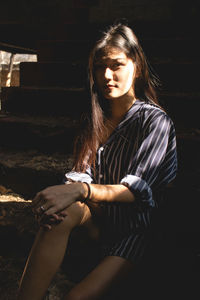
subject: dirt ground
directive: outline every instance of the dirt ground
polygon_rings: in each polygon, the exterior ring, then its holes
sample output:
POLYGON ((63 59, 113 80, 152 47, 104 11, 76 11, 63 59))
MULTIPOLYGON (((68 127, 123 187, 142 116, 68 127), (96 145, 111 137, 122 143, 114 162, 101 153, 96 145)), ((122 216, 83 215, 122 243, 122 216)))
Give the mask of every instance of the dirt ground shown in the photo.
MULTIPOLYGON (((25 263, 25 258, 17 257, 19 258, 4 257, 0 256, 0 300, 16 300, 17 291, 19 283, 23 270, 25 263)), ((67 279, 66 275, 61 272, 58 272, 55 277, 48 290, 44 300, 60 300, 63 296, 67 294, 67 293, 73 285, 73 283, 67 279)))

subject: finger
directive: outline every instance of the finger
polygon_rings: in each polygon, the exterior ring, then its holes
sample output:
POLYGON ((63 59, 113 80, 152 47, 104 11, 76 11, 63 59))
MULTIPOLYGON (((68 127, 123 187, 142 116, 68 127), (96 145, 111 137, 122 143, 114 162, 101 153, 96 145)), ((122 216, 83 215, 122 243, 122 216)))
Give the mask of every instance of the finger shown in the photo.
POLYGON ((34 198, 32 200, 32 208, 35 208, 38 204, 41 199, 41 194, 39 191, 34 198))
POLYGON ((52 207, 52 205, 50 203, 46 202, 44 203, 40 203, 40 205, 34 209, 35 213, 41 215, 41 214, 45 214, 48 209, 52 207))
POLYGON ((40 226, 45 229, 47 230, 51 230, 53 228, 48 224, 41 224, 40 226))
POLYGON ((54 214, 50 216, 53 220, 58 221, 63 221, 66 216, 67 215, 63 215, 59 213, 60 214, 54 214))
POLYGON ((48 224, 57 224, 64 220, 64 218, 63 217, 59 217, 55 218, 52 217, 48 219, 48 224))
POLYGON ((56 218, 49 218, 48 223, 49 224, 58 224, 64 220, 64 217, 57 217, 59 218, 54 219, 56 218))
POLYGON ((42 204, 39 208, 42 213, 46 212, 45 211, 45 208, 42 204))
POLYGON ((45 215, 49 216, 50 215, 54 215, 54 214, 58 215, 63 211, 63 207, 58 206, 60 205, 54 206, 56 205, 52 206, 54 205, 50 206, 49 207, 45 209, 45 215))
POLYGON ((44 191, 40 191, 42 192, 37 193, 35 198, 32 201, 32 210, 36 212, 37 213, 41 213, 43 212, 51 206, 51 205, 46 197, 46 193, 45 195, 44 191))
POLYGON ((39 207, 34 207, 36 208, 32 209, 35 214, 37 215, 41 215, 45 212, 45 208, 44 205, 40 205, 39 207))
POLYGON ((58 220, 59 219, 59 215, 57 214, 53 214, 51 215, 50 216, 50 217, 56 219, 54 220, 58 220))
POLYGON ((43 214, 39 219, 40 224, 51 224, 53 220, 56 220, 54 218, 50 216, 46 216, 43 214))
POLYGON ((62 210, 64 211, 60 211, 59 214, 60 215, 64 217, 68 216, 67 215, 67 214, 66 210, 62 210))
POLYGON ((58 224, 63 221, 65 217, 56 215, 55 213, 54 215, 46 216, 47 215, 42 215, 39 221, 41 225, 42 224, 50 224, 48 225, 54 224, 58 224))
POLYGON ((54 220, 54 222, 58 220, 59 220, 59 216, 56 214, 51 215, 47 216, 48 215, 44 214, 41 216, 41 221, 48 222, 53 222, 54 220))
POLYGON ((38 195, 37 200, 37 202, 32 202, 32 210, 34 213, 38 213, 39 212, 45 211, 44 205, 44 201, 41 196, 38 195), (40 211, 39 210, 40 207, 40 211))
POLYGON ((42 223, 41 222, 40 227, 48 228, 46 229, 52 229, 52 226, 54 226, 60 223, 62 221, 55 221, 57 222, 49 223, 42 223))

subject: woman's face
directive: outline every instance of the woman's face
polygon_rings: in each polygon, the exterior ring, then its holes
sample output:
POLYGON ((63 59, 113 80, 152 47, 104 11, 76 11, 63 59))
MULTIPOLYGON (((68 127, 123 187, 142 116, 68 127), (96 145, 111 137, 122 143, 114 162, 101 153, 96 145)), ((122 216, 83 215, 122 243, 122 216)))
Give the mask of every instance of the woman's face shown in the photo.
POLYGON ((109 50, 99 58, 95 64, 95 75, 97 84, 99 89, 103 96, 107 99, 116 99, 125 95, 134 96, 134 82, 136 71, 136 66, 132 60, 132 59, 128 58, 126 54, 121 50, 117 48, 109 48, 109 50))

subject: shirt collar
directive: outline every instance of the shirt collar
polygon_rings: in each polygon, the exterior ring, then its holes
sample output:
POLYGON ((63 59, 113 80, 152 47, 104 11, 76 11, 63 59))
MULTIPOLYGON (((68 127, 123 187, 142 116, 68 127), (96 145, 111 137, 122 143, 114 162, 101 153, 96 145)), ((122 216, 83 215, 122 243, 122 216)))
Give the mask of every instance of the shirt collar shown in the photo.
POLYGON ((125 114, 123 119, 121 121, 113 131, 107 140, 104 144, 105 145, 110 143, 118 132, 123 128, 124 128, 125 125, 129 123, 129 122, 131 118, 131 121, 135 120, 138 116, 138 114, 140 110, 141 106, 146 102, 137 99, 129 109, 126 114, 125 114))

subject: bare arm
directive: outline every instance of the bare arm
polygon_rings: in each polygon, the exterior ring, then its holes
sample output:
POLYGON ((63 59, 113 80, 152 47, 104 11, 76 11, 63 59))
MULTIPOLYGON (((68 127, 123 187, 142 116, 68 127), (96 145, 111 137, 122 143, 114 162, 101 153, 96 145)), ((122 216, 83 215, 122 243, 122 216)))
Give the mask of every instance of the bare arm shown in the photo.
POLYGON ((91 201, 97 202, 97 203, 102 201, 111 202, 132 202, 136 199, 135 198, 132 192, 125 186, 121 184, 111 185, 104 185, 94 184, 90 184, 91 190, 91 198, 90 196, 91 201))
MULTIPOLYGON (((88 194, 88 188, 86 184, 81 182, 75 182, 75 183, 63 185, 58 185, 49 187, 38 193, 33 200, 33 208, 38 214, 42 212, 41 209, 41 205, 45 211, 45 215, 51 215, 56 214, 62 211, 68 207, 72 204, 77 201, 84 201, 88 194)), ((112 185, 108 185, 90 184, 91 192, 90 201, 93 201, 97 203, 102 201, 111 202, 133 202, 135 198, 132 192, 125 186, 121 184, 112 185)))

